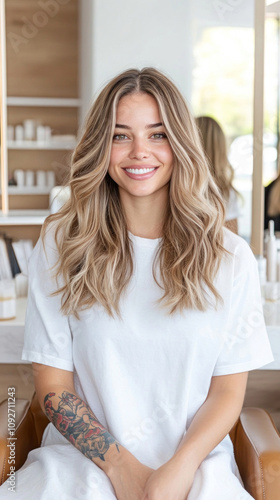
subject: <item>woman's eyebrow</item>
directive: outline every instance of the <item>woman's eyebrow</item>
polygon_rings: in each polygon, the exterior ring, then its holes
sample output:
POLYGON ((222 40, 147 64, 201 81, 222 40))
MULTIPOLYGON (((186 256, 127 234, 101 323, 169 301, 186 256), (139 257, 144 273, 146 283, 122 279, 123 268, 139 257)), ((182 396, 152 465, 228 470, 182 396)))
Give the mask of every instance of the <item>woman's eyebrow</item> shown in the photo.
MULTIPOLYGON (((150 124, 146 125, 145 128, 148 129, 153 128, 157 128, 164 125, 163 124, 162 122, 158 122, 160 123, 150 124)), ((117 124, 116 123, 115 128, 119 128, 124 129, 131 130, 131 127, 127 126, 129 125, 121 124, 117 124)))
POLYGON ((151 124, 146 126, 145 128, 148 129, 153 128, 157 128, 163 126, 163 123, 161 122, 153 124, 151 124))
POLYGON ((123 124, 116 124, 115 127, 116 128, 129 129, 130 131, 131 127, 128 126, 123 124))

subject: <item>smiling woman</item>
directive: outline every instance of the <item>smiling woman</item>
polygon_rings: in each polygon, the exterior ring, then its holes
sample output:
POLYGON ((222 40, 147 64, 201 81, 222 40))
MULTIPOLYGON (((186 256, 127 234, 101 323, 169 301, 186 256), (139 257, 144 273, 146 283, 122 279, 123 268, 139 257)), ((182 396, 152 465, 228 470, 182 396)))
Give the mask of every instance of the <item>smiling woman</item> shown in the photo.
MULTIPOLYGON (((33 361, 36 390, 41 405, 51 422, 45 432, 41 448, 33 450, 25 465, 16 475, 17 490, 13 498, 35 500, 58 497, 62 498, 116 500, 221 500, 252 499, 242 487, 228 433, 240 413, 244 396, 248 371, 270 362, 272 358, 263 320, 256 262, 248 246, 242 239, 223 228, 224 210, 219 192, 210 174, 194 121, 179 91, 167 77, 153 68, 128 70, 111 81, 100 94, 89 113, 84 133, 72 157, 70 199, 59 211, 48 218, 41 237, 30 260, 29 277, 30 282, 23 359, 33 361), (251 317, 258 318, 248 335, 251 317)), ((0 489, 0 498, 6 498, 5 483, 0 489)))
POLYGON ((75 313, 77 306, 89 306, 99 301, 112 316, 114 311, 119 315, 119 300, 128 283, 133 271, 131 244, 127 230, 136 235, 149 238, 163 236, 164 240, 157 254, 165 292, 161 300, 172 312, 181 307, 194 307, 203 311, 212 300, 219 300, 219 294, 212 283, 224 250, 222 245, 223 233, 224 206, 216 185, 209 172, 195 123, 182 96, 172 82, 156 70, 151 68, 142 71, 130 70, 111 81, 100 94, 88 116, 84 134, 74 153, 70 186, 76 204, 70 200, 59 214, 51 216, 46 223, 57 221, 56 234, 66 231, 70 238, 60 240, 59 246, 61 253, 61 271, 64 279, 62 309, 66 313, 75 313), (155 169, 148 179, 141 178, 141 182, 136 182, 137 173, 127 172, 126 167, 134 168, 145 164, 155 169), (203 288, 203 281, 213 296, 209 299, 203 288), (164 132, 166 137, 156 135, 152 132, 164 132), (85 211, 91 215, 91 219, 85 218, 85 211))
POLYGON ((173 167, 173 153, 166 134, 159 112, 157 101, 151 95, 144 93, 136 93, 123 97, 118 104, 115 129, 112 146, 108 172, 112 179, 118 184, 120 199, 125 210, 127 219, 136 202, 135 197, 141 197, 141 210, 142 230, 140 230, 138 216, 138 231, 142 232, 155 225, 154 234, 148 237, 158 237, 161 233, 161 227, 156 228, 156 222, 151 220, 153 214, 155 220, 157 211, 151 212, 154 196, 157 198, 157 204, 167 208, 168 202, 169 183, 173 167))

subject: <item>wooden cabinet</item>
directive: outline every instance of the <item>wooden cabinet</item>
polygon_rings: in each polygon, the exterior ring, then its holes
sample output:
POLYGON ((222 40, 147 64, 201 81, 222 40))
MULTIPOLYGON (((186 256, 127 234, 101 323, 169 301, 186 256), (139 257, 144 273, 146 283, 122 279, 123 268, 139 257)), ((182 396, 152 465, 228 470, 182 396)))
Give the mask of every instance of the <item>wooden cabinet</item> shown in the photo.
POLYGON ((1 103, 1 199, 2 211, 0 217, 0 231, 8 232, 12 237, 32 237, 33 241, 37 240, 42 222, 48 213, 50 189, 36 186, 36 171, 51 171, 55 173, 56 184, 61 184, 67 181, 72 151, 75 146, 79 122, 79 0, 5 0, 1 0, 1 9, 2 82, 1 103), (7 125, 17 126, 28 119, 40 125, 51 127, 52 140, 38 143, 36 137, 32 142, 8 140, 7 125), (9 186, 16 170, 30 171, 34 172, 34 186, 29 187, 9 186), (74 136, 74 140, 65 140, 66 136, 74 136))

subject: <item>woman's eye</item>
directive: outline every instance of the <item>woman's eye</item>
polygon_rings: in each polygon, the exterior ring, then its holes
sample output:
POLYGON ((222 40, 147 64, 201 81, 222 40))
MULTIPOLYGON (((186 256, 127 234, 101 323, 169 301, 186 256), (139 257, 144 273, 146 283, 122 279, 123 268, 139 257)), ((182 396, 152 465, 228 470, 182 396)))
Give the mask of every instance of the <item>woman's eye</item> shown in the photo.
POLYGON ((124 134, 116 134, 113 136, 113 140, 116 141, 121 141, 127 139, 127 136, 124 134))
POLYGON ((155 139, 166 139, 167 137, 165 133, 156 133, 152 135, 152 138, 155 139))

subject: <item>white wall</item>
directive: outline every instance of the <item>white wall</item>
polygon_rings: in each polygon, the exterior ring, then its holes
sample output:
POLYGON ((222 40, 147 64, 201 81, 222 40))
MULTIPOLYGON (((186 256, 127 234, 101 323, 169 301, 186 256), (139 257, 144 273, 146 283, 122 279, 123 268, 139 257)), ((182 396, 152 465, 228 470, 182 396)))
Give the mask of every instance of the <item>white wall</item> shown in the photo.
POLYGON ((193 59, 193 44, 199 30, 207 26, 253 26, 254 0, 228 0, 224 1, 208 0, 80 0, 81 8, 80 25, 81 47, 81 85, 80 92, 82 97, 81 124, 95 96, 108 81, 123 70, 134 67, 154 66, 171 77, 187 100, 191 99, 193 59))
POLYGON ((169 75, 180 89, 184 96, 188 99, 191 93, 192 53, 191 49, 190 2, 185 0, 81 0, 82 10, 81 14, 82 56, 82 83, 81 87, 83 103, 82 117, 84 117, 88 108, 94 97, 101 89, 107 81, 122 71, 131 67, 141 68, 145 66, 153 66, 169 75))

